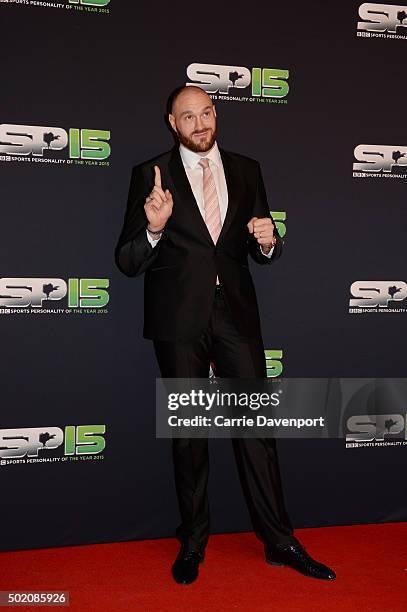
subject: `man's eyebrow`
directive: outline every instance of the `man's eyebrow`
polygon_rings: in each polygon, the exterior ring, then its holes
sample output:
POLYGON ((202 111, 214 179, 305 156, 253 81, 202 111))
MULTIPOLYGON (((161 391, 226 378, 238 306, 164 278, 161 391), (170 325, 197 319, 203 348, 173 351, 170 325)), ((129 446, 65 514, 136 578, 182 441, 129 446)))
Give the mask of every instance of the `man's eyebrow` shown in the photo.
MULTIPOLYGON (((187 110, 183 112, 182 111, 181 116, 183 116, 187 114, 193 114, 193 111, 189 110, 187 110)), ((206 106, 201 112, 203 112, 207 110, 212 108, 212 106, 210 105, 206 106)))

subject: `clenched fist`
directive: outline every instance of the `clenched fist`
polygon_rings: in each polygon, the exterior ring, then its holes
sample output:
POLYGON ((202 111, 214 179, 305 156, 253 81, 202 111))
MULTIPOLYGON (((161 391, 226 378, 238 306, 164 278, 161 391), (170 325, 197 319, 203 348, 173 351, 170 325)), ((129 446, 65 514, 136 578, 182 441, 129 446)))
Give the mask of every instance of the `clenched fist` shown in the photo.
POLYGON ((144 208, 148 221, 148 229, 154 232, 163 229, 168 219, 172 215, 173 201, 172 196, 168 188, 164 191, 161 184, 161 174, 159 166, 154 166, 155 174, 154 186, 151 192, 147 197, 145 203, 144 208))
POLYGON ((254 235, 259 245, 261 245, 263 253, 267 254, 275 244, 276 240, 274 236, 274 229, 275 227, 271 218, 270 217, 262 218, 253 217, 248 223, 247 226, 250 233, 254 235))

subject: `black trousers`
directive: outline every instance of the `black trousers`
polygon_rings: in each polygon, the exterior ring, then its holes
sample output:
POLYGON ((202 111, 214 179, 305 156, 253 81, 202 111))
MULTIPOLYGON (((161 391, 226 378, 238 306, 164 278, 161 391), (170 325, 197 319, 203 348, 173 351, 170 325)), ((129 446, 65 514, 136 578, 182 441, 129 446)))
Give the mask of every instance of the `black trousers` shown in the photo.
MULTIPOLYGON (((233 322, 221 287, 216 289, 216 296, 208 327, 199 338, 191 342, 154 341, 154 347, 162 378, 208 378, 210 361, 215 363, 217 376, 230 378, 237 377, 247 378, 266 377, 265 355, 262 338, 245 339, 240 336, 233 322)), ((275 439, 242 439, 232 439, 239 476, 255 532, 266 545, 296 543, 284 504, 275 439)), ((187 549, 204 551, 209 535, 209 512, 207 490, 209 465, 208 460, 208 439, 177 439, 173 438, 173 457, 176 487, 182 523, 177 530, 177 536, 187 549)))

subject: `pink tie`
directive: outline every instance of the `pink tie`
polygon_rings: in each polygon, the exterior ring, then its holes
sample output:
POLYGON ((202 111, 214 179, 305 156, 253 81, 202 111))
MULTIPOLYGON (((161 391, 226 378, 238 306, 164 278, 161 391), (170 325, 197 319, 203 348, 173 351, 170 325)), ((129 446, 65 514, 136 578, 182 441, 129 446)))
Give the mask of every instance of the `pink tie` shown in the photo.
POLYGON ((203 169, 203 194, 204 216, 206 225, 214 243, 216 244, 221 231, 221 220, 219 202, 213 175, 209 166, 209 162, 208 158, 202 158, 199 163, 203 169))

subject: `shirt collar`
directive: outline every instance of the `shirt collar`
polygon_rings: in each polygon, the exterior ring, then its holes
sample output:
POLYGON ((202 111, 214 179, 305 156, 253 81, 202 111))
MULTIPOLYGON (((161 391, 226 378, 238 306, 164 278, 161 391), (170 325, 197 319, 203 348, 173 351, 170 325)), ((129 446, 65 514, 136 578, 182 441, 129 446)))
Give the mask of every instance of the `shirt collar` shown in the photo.
POLYGON ((210 160, 210 164, 214 164, 216 166, 221 166, 221 158, 218 146, 216 140, 214 144, 210 150, 203 155, 190 150, 181 143, 179 148, 181 157, 184 165, 190 169, 195 169, 202 158, 205 157, 210 160))

